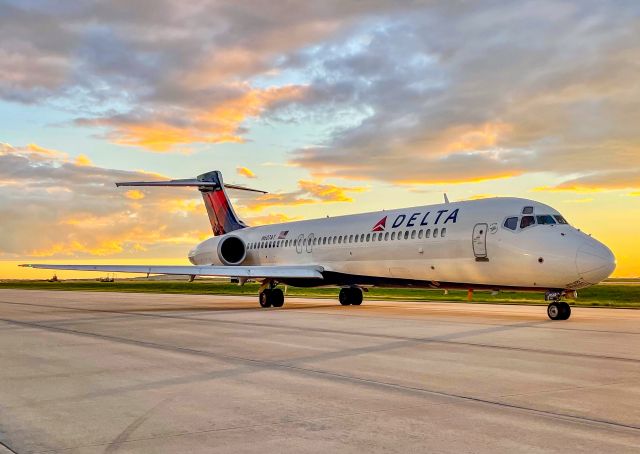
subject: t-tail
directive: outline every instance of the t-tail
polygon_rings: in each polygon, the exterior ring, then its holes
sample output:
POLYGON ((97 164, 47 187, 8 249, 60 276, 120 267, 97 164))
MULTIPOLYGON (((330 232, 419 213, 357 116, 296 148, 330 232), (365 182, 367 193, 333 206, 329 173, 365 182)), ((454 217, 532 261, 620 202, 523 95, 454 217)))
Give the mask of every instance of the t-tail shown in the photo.
POLYGON ((217 171, 211 171, 198 176, 196 179, 184 179, 160 181, 138 182, 122 182, 116 183, 116 187, 125 186, 162 186, 183 187, 190 186, 197 187, 202 195, 214 235, 221 235, 229 232, 247 227, 245 223, 239 219, 234 210, 227 195, 225 188, 242 190, 263 193, 267 192, 236 185, 224 184, 221 172, 217 171))

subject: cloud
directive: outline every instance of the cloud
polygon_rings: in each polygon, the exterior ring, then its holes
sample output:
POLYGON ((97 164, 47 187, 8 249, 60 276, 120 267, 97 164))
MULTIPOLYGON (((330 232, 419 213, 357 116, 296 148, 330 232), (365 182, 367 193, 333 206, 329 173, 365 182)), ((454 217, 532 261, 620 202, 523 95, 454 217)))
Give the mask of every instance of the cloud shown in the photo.
POLYGON ((621 190, 636 189, 640 188, 640 170, 635 169, 626 171, 602 172, 595 173, 568 180, 554 186, 546 186, 535 188, 536 191, 545 191, 558 192, 565 191, 590 193, 611 190, 621 190))
POLYGON ((253 179, 257 178, 254 172, 247 168, 248 167, 242 167, 240 166, 236 168, 237 174, 245 177, 253 179))
POLYGON ((190 149, 198 144, 247 141, 251 125, 259 119, 270 125, 284 119, 317 124, 318 137, 291 152, 288 164, 306 168, 314 178, 340 177, 356 180, 376 180, 409 185, 477 182, 543 172, 561 176, 621 171, 640 164, 640 118, 637 64, 640 59, 639 3, 631 0, 617 2, 541 0, 476 2, 401 2, 378 0, 367 2, 235 2, 121 1, 111 0, 64 6, 43 2, 3 3, 0 20, 4 38, 0 41, 0 99, 26 103, 62 103, 75 118, 74 122, 115 143, 160 152, 190 149))
POLYGON ((168 108, 162 113, 157 111, 149 112, 140 112, 91 118, 77 118, 74 123, 81 126, 99 127, 106 130, 106 138, 118 144, 145 148, 150 151, 165 152, 174 150, 176 146, 203 143, 244 142, 242 123, 248 118, 258 116, 264 111, 282 103, 294 101, 301 98, 304 92, 304 87, 291 85, 261 90, 251 88, 247 86, 237 87, 235 96, 228 99, 213 101, 210 105, 187 108, 168 108))
POLYGON ((80 164, 68 158, 66 153, 52 151, 34 144, 23 147, 14 147, 8 144, 0 144, 0 216, 3 226, 0 242, 0 259, 59 256, 72 257, 103 256, 126 256, 132 254, 142 257, 174 257, 186 254, 187 248, 209 235, 210 230, 204 210, 186 209, 198 195, 192 191, 175 188, 168 189, 121 191, 113 186, 114 181, 153 179, 158 175, 141 172, 124 171, 80 164))
POLYGON ((347 195, 348 192, 362 192, 366 191, 366 188, 358 187, 345 187, 329 184, 322 184, 310 181, 300 180, 298 184, 302 191, 312 195, 321 200, 327 202, 353 202, 353 198, 347 195))
POLYGON ((352 193, 358 193, 366 191, 366 188, 360 187, 348 187, 329 184, 325 184, 303 180, 298 181, 299 190, 290 192, 280 193, 270 193, 262 195, 254 199, 244 201, 240 207, 240 210, 248 213, 259 211, 273 207, 291 207, 311 204, 341 202, 352 202, 354 199, 347 194, 352 193))
POLYGON ((392 0, 377 0, 360 5, 336 0, 329 0, 321 5, 307 2, 284 3, 261 0, 249 3, 208 0, 191 3, 173 0, 128 2, 106 0, 99 2, 79 2, 62 7, 55 2, 4 2, 0 7, 0 26, 4 33, 0 45, 0 98, 16 102, 35 103, 63 101, 66 107, 77 115, 76 124, 98 129, 107 138, 115 143, 158 151, 167 151, 198 143, 238 142, 245 140, 247 119, 274 111, 299 100, 304 93, 304 85, 279 81, 280 63, 291 53, 336 34, 364 16, 400 8, 392 0), (263 77, 262 83, 253 80, 263 77))
POLYGON ((302 218, 294 216, 290 216, 280 213, 274 213, 260 216, 248 216, 243 219, 250 225, 256 226, 257 225, 264 225, 282 223, 296 221, 302 218))
POLYGON ((640 59, 638 19, 640 7, 636 2, 620 2, 615 9, 594 1, 576 2, 499 2, 435 2, 355 27, 349 33, 298 53, 291 61, 313 78, 307 102, 318 109, 344 110, 360 114, 361 121, 347 127, 335 128, 320 146, 299 148, 291 154, 291 162, 319 177, 330 175, 361 180, 374 179, 403 184, 467 183, 548 171, 560 175, 620 170, 640 165, 640 134, 636 126, 640 120, 640 92, 637 88, 637 63, 640 59))
MULTIPOLYGON (((22 148, 0 143, 0 216, 3 228, 0 237, 0 258, 5 260, 50 257, 89 257, 93 256, 153 258, 186 255, 187 249, 211 235, 205 209, 198 191, 186 188, 141 188, 122 191, 114 187, 114 181, 162 179, 167 177, 140 171, 125 171, 85 165, 69 158, 67 153, 51 150, 32 143, 22 148)), ((350 194, 362 192, 365 188, 343 186, 300 180, 298 191, 276 194, 266 194, 255 199, 242 192, 234 202, 243 218, 250 224, 257 225, 291 221, 300 218, 282 213, 258 214, 270 207, 288 207, 310 204, 348 202, 352 201, 350 194)))
POLYGON ((82 154, 81 154, 76 157, 75 162, 78 166, 92 166, 93 164, 91 160, 86 155, 82 154))
POLYGON ((145 195, 142 191, 138 190, 129 190, 125 192, 125 197, 132 200, 139 200, 144 199, 145 195))

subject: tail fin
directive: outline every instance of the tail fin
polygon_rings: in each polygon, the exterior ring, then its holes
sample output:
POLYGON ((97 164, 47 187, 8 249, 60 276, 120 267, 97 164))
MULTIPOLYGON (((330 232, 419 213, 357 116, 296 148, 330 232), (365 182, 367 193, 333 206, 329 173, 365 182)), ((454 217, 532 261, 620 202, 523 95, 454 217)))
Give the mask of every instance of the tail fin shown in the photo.
POLYGON ((197 186, 202 195, 214 235, 221 235, 236 230, 247 227, 247 225, 238 218, 232 207, 224 187, 255 192, 266 193, 266 192, 241 186, 233 185, 224 185, 221 172, 217 171, 211 171, 198 176, 196 179, 189 179, 147 182, 124 182, 116 183, 116 187, 125 186, 172 186, 176 187, 191 186, 197 186))
POLYGON ((202 195, 214 235, 221 235, 236 230, 247 227, 245 223, 239 219, 234 211, 224 188, 221 172, 217 171, 212 171, 196 177, 198 181, 216 183, 216 186, 201 186, 199 189, 202 195))

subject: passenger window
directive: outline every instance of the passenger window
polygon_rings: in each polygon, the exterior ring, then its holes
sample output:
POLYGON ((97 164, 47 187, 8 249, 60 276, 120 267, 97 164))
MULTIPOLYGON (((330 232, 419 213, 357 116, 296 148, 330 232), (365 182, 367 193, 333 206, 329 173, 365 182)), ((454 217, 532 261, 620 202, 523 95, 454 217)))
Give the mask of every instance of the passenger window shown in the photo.
POLYGON ((530 206, 526 206, 528 207, 524 207, 522 211, 522 214, 533 214, 534 208, 530 206))
POLYGON ((349 235, 349 243, 352 243, 353 241, 353 235, 349 235))
POLYGON ((384 236, 384 240, 387 241, 388 241, 389 237, 389 232, 385 232, 384 236))
POLYGON ((556 222, 552 215, 540 215, 536 216, 537 224, 543 225, 552 224, 556 224, 556 222))
POLYGON ((425 238, 429 238, 430 236, 431 230, 429 229, 427 229, 425 234, 425 238))
POLYGON ((391 240, 395 240, 395 236, 396 234, 397 233, 393 232, 391 234, 391 240))
POLYGON ((360 242, 364 242, 365 238, 365 236, 366 235, 362 234, 360 236, 360 242))
POLYGON ((422 239, 423 235, 423 230, 419 230, 418 233, 418 239, 422 239))
POLYGON ((435 228, 433 231, 433 238, 437 238, 438 234, 438 228, 435 228))
POLYGON ((371 239, 372 241, 376 241, 377 236, 375 233, 371 235, 371 239))
POLYGON ((404 234, 404 238, 406 241, 409 237, 410 232, 409 231, 405 231, 404 234))
POLYGON ((411 233, 411 239, 415 239, 416 237, 416 230, 412 230, 411 233))
POLYGON ((504 223, 504 227, 511 230, 516 230, 518 223, 518 217, 510 217, 506 219, 504 223))
POLYGON ((554 215, 554 217, 558 223, 559 224, 568 224, 568 223, 564 217, 560 215, 554 215))
POLYGON ((366 237, 366 241, 369 242, 370 240, 370 234, 367 234, 366 237))
POLYGON ((535 224, 535 218, 532 216, 523 216, 521 219, 520 224, 520 228, 523 229, 535 224))
POLYGON ((383 237, 383 233, 382 232, 378 234, 378 241, 382 241, 383 237))
POLYGON ((441 231, 441 237, 444 237, 446 234, 446 228, 442 228, 441 231))
POLYGON ((338 239, 338 244, 341 244, 342 242, 342 236, 339 236, 338 239))

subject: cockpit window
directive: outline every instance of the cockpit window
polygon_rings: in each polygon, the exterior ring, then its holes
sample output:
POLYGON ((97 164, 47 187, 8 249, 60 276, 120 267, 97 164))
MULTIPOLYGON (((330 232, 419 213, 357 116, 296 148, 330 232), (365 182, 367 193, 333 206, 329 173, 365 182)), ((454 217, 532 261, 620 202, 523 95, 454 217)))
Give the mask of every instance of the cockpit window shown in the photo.
POLYGON ((506 219, 504 223, 504 227, 511 230, 516 230, 518 223, 518 218, 516 217, 510 217, 506 219))
POLYGON ((557 224, 568 224, 568 223, 564 217, 560 215, 554 215, 555 220, 559 223, 557 224))
POLYGON ((536 215, 537 224, 545 225, 548 224, 556 224, 556 222, 552 215, 539 215, 537 217, 536 215))
POLYGON ((523 214, 533 214, 534 208, 531 206, 527 206, 523 208, 522 213, 523 214))
POLYGON ((520 228, 523 229, 535 224, 535 220, 534 216, 523 216, 521 219, 520 224, 520 228))

